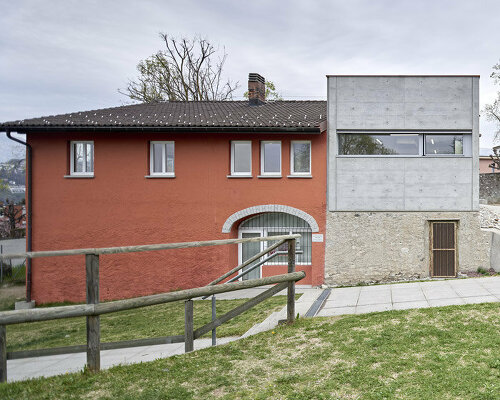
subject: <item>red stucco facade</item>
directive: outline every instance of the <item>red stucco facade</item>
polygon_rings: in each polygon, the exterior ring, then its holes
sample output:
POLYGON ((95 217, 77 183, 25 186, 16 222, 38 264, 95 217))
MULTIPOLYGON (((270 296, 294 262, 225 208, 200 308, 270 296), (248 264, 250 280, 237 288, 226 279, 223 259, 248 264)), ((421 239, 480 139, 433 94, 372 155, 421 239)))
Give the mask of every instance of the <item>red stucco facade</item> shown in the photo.
MULTIPOLYGON (((238 223, 234 224, 230 233, 222 233, 222 226, 230 215, 248 207, 271 204, 285 205, 304 211, 316 220, 321 234, 325 234, 326 190, 326 133, 318 134, 170 133, 117 132, 99 133, 46 132, 28 134, 27 138, 33 149, 33 251, 147 244, 237 238, 238 223), (175 178, 149 179, 149 142, 156 140, 175 140, 175 178), (93 140, 95 157, 93 178, 67 178, 69 171, 69 144, 70 140, 93 140), (258 178, 260 166, 260 144, 261 140, 282 140, 282 179, 258 178), (230 178, 230 140, 252 140, 252 178, 230 178), (290 178, 290 140, 311 140, 312 179, 290 178)), ((100 256, 100 296, 102 300, 133 297, 183 288, 202 286, 238 264, 238 245, 100 256)), ((85 297, 85 264, 83 256, 71 257, 39 258, 33 260, 32 297, 38 303, 58 301, 83 301, 85 297)), ((314 242, 312 246, 312 264, 297 267, 308 275, 298 284, 317 285, 323 283, 324 267, 324 243, 314 242)), ((263 266, 263 276, 286 272, 286 266, 263 266)))

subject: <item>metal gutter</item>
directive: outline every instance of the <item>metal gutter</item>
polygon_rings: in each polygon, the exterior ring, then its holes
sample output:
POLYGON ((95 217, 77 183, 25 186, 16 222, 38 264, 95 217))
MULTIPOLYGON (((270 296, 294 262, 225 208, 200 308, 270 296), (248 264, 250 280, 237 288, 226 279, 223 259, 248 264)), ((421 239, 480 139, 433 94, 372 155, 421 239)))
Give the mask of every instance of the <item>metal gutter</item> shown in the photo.
MULTIPOLYGON (((26 147, 27 173, 27 221, 26 237, 27 241, 27 252, 32 252, 32 148, 29 144, 11 136, 10 129, 5 130, 5 131, 8 138, 25 146, 26 147)), ((26 260, 26 301, 31 303, 32 270, 32 260, 28 257, 26 260)))

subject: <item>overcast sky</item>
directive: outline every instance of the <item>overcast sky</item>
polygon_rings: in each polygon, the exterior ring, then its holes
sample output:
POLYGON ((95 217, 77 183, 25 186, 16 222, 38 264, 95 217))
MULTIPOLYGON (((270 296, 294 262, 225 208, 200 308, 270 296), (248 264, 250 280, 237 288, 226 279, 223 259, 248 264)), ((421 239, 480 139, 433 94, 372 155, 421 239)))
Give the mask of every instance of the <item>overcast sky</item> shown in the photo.
MULTIPOLYGON (((493 100, 498 89, 489 77, 492 67, 500 58, 500 1, 416 0, 244 1, 217 1, 185 0, 179 1, 57 0, 31 1, 15 0, 0 3, 0 121, 11 120, 121 105, 129 101, 116 90, 125 87, 128 80, 136 75, 136 64, 162 47, 158 32, 189 37, 197 34, 225 47, 228 57, 225 68, 226 76, 242 85, 236 96, 243 96, 249 72, 257 72, 275 83, 285 99, 326 99, 326 74, 481 74, 481 107, 493 100)), ((481 118, 481 147, 491 147, 495 126, 481 118)), ((7 143, 1 133, 0 145, 5 149, 7 143)))

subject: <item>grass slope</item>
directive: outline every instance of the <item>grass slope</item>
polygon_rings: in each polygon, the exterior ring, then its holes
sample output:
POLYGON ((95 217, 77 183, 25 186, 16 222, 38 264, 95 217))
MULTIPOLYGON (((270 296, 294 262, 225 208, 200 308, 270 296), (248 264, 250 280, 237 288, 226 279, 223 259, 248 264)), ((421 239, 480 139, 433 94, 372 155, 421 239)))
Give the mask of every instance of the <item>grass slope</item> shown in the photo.
POLYGON ((95 375, 83 373, 17 383, 0 385, 0 399, 69 399, 78 398, 101 399, 325 399, 470 399, 500 400, 500 304, 482 304, 378 313, 331 318, 300 319, 292 326, 287 326, 223 346, 147 363, 128 366, 119 366, 95 375))
MULTIPOLYGON (((184 302, 176 302, 102 315, 101 320, 101 342, 107 342, 184 334, 184 302)), ((54 347, 86 343, 86 329, 85 318, 73 318, 7 326, 7 347, 9 351, 54 347)), ((278 311, 286 305, 286 296, 274 296, 217 328, 217 337, 238 336, 243 334, 255 324, 262 321, 273 312, 278 311)), ((194 326, 197 328, 211 321, 211 299, 204 301, 194 301, 194 326)), ((217 316, 220 316, 248 300, 238 299, 236 300, 217 300, 216 305, 217 316)))

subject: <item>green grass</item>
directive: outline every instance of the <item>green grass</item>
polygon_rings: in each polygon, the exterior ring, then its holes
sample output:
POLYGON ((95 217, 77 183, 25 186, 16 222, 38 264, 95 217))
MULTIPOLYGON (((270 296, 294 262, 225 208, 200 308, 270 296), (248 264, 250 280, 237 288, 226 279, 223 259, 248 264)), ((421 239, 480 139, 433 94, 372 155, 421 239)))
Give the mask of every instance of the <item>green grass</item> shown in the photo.
MULTIPOLYGON (((184 334, 184 301, 101 315, 101 342, 108 342, 184 334)), ((46 348, 86 343, 86 331, 85 318, 74 318, 7 326, 7 351, 25 350, 39 348, 46 348)), ((281 309, 286 303, 286 296, 274 296, 224 324, 217 329, 217 337, 238 336, 243 334, 255 324, 262 321, 270 314, 281 309)), ((211 321, 211 299, 204 301, 200 300, 194 302, 194 323, 195 329, 211 321)), ((236 300, 217 300, 216 305, 217 315, 221 315, 227 312, 246 301, 246 298, 236 300)))
POLYGON ((81 373, 9 384, 0 385, 0 398, 11 399, 160 399, 367 399, 469 399, 500 400, 500 304, 483 304, 378 313, 331 318, 300 319, 292 326, 279 327, 273 332, 268 332, 222 346, 148 363, 115 367, 97 374, 81 373))

